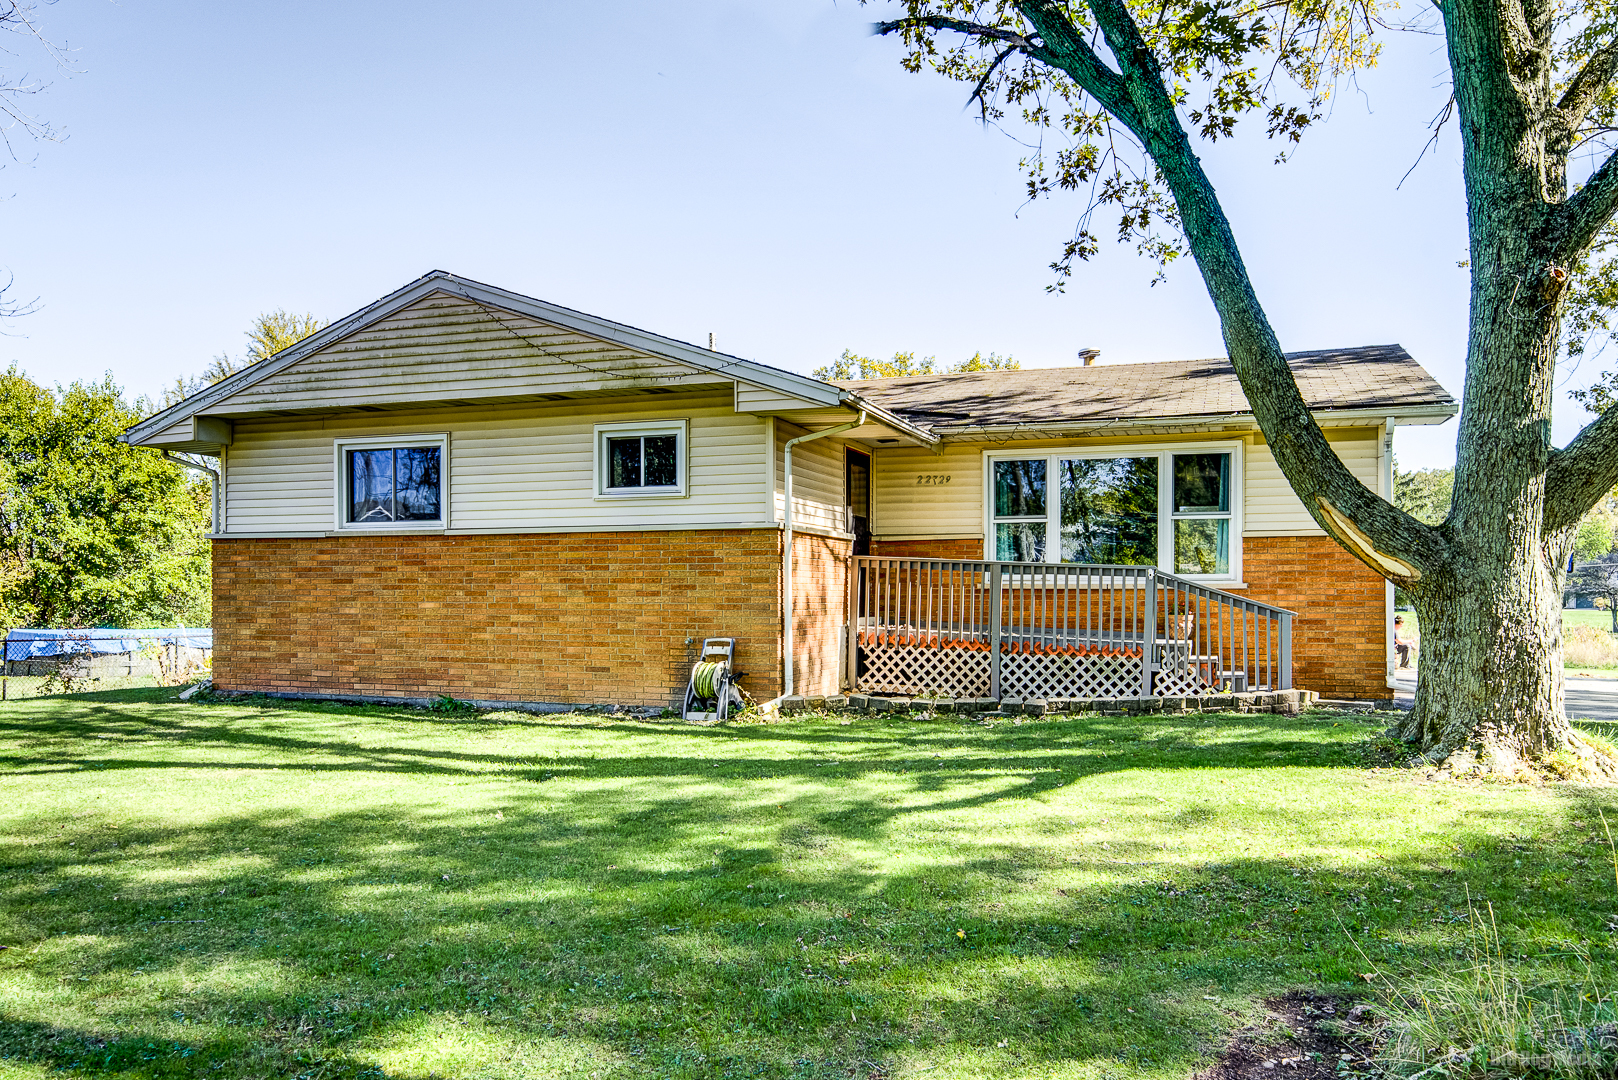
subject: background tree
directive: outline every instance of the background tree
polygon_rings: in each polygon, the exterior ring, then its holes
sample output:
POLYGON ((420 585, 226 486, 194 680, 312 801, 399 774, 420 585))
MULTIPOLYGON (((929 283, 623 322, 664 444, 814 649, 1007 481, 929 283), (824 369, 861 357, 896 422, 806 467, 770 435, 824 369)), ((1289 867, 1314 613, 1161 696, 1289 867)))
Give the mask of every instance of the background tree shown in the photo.
MULTIPOLYGON (((823 380, 851 380, 898 377, 939 373, 934 356, 917 360, 913 352, 899 352, 887 361, 857 355, 845 349, 837 361, 814 370, 812 377, 823 380)), ((1011 357, 1002 357, 992 352, 986 356, 977 351, 971 358, 945 367, 942 373, 952 373, 997 370, 1020 370, 1020 363, 1011 357)))
POLYGON ((1606 600, 1612 615, 1612 631, 1618 634, 1618 552, 1610 551, 1593 560, 1579 563, 1570 574, 1568 580, 1568 591, 1574 595, 1606 600))
POLYGON ((1618 530, 1618 519, 1611 505, 1612 501, 1609 497, 1588 513, 1580 522, 1575 533, 1571 558, 1577 562, 1587 561, 1605 555, 1614 549, 1615 535, 1618 530))
POLYGON ((110 379, 54 391, 34 383, 14 367, 0 374, 0 611, 6 624, 72 628, 98 625, 147 626, 178 622, 193 626, 208 624, 209 589, 206 535, 209 519, 208 486, 189 481, 184 470, 154 450, 122 444, 117 437, 139 418, 110 379))
POLYGON ((1066 189, 1088 192, 1088 203, 1055 268, 1059 283, 1097 247, 1090 219, 1103 206, 1118 210, 1118 233, 1163 266, 1189 252, 1219 317, 1228 354, 1280 469, 1317 523, 1365 564, 1405 589, 1421 616, 1424 654, 1416 702, 1400 730, 1436 761, 1466 749, 1501 772, 1515 772, 1521 760, 1570 750, 1594 769, 1614 766, 1573 735, 1563 710, 1560 609, 1565 564, 1579 519, 1618 481, 1618 410, 1605 413, 1562 450, 1549 443, 1555 370, 1572 280, 1618 209, 1618 163, 1607 144, 1618 102, 1618 12, 1601 0, 1435 0, 1450 69, 1470 234, 1471 316, 1451 510, 1439 525, 1421 521, 1361 485, 1333 451, 1307 408, 1245 266, 1239 244, 1192 142, 1233 136, 1243 117, 1258 117, 1283 150, 1320 117, 1336 78, 1375 62, 1386 11, 1374 0, 904 0, 876 30, 903 40, 905 67, 966 82, 986 121, 1000 123, 1013 111, 1033 130, 1023 164, 1031 197, 1066 189), (1596 166, 1582 186, 1569 182, 1574 150, 1596 166))
POLYGON ((329 324, 310 313, 296 314, 278 309, 258 316, 246 334, 249 344, 244 357, 234 358, 225 352, 214 358, 199 375, 180 377, 163 390, 155 402, 143 397, 138 404, 149 413, 166 408, 235 373, 274 355, 322 329, 329 324))
POLYGON ((1454 468, 1431 468, 1408 472, 1399 469, 1396 460, 1394 466, 1394 500, 1397 507, 1418 520, 1430 525, 1440 525, 1448 515, 1452 497, 1454 478, 1454 468))

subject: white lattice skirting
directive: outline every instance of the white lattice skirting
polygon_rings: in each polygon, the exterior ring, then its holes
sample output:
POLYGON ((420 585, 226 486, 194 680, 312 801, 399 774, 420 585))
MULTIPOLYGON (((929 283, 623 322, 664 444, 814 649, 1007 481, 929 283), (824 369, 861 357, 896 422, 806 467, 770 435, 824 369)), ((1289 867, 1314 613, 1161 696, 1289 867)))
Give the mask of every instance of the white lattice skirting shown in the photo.
MULTIPOLYGON (((990 692, 990 653, 984 648, 940 647, 928 643, 867 642, 860 649, 862 667, 857 689, 870 693, 951 698, 986 698, 990 692)), ((1006 652, 1002 657, 1001 696, 1029 699, 1098 699, 1139 697, 1141 690, 1141 657, 1124 653, 1040 653, 1006 652)), ((1204 665, 1166 652, 1163 669, 1154 674, 1152 692, 1157 697, 1200 696, 1220 689, 1205 679, 1204 665)))
POLYGON ((1207 679, 1217 677, 1214 673, 1219 665, 1203 660, 1193 660, 1184 645, 1171 644, 1161 649, 1159 665, 1161 669, 1155 673, 1153 681, 1153 694, 1158 697, 1179 697, 1198 696, 1218 691, 1219 687, 1207 679))
POLYGON ((1115 698, 1139 696, 1141 691, 1141 658, 1137 655, 1120 654, 1108 655, 1096 653, 1079 655, 1010 653, 1002 658, 1001 683, 1002 696, 1030 699, 1073 698, 1115 698))
POLYGON ((863 646, 861 652, 864 665, 858 681, 860 691, 955 698, 985 698, 990 692, 990 653, 985 649, 947 648, 926 645, 881 643, 863 646))

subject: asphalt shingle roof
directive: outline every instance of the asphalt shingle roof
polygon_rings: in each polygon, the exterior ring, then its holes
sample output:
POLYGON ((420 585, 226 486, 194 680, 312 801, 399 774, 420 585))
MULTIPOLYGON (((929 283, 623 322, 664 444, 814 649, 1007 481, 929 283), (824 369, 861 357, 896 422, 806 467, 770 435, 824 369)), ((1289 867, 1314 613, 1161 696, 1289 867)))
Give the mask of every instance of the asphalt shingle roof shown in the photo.
MULTIPOLYGON (((1113 420, 1142 420, 1251 413, 1229 359, 1218 359, 962 373, 839 382, 868 400, 919 425, 942 432, 959 427, 1056 424, 1113 420)), ((1305 400, 1313 410, 1372 409, 1454 405, 1454 399, 1399 345, 1288 353, 1287 358, 1305 400)))

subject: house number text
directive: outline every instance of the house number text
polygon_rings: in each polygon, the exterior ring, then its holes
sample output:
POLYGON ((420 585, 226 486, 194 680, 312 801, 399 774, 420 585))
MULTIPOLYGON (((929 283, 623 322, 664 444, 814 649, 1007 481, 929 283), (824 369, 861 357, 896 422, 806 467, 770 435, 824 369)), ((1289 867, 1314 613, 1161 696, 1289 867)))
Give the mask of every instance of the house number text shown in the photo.
POLYGON ((931 475, 921 474, 916 477, 916 485, 942 485, 949 484, 953 478, 949 475, 931 475))

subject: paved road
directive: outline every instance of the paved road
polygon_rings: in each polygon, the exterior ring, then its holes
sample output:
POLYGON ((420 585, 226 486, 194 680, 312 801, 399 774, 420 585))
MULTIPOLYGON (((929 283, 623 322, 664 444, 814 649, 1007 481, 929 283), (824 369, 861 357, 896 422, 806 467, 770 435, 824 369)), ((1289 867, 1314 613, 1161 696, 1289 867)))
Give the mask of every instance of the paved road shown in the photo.
MULTIPOLYGON (((1618 680, 1581 677, 1569 677, 1566 684, 1566 711, 1571 720, 1588 719, 1618 722, 1618 680)), ((1399 686, 1396 690, 1396 700, 1402 707, 1409 708, 1415 692, 1415 675, 1413 671, 1402 670, 1397 673, 1399 686)))

